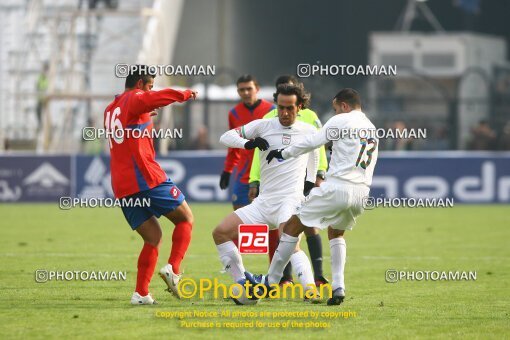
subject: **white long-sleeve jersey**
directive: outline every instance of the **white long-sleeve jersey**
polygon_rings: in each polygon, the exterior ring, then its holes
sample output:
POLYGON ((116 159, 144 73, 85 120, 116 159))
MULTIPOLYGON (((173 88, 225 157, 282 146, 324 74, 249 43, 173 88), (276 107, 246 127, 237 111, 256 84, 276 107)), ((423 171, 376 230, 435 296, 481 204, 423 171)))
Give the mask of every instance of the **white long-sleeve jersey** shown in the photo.
POLYGON ((373 173, 378 155, 378 140, 373 132, 375 127, 362 111, 354 110, 348 113, 338 114, 329 119, 327 123, 313 134, 306 136, 303 140, 288 147, 281 152, 284 159, 295 157, 308 152, 321 146, 332 140, 332 154, 327 173, 327 179, 337 179, 355 184, 363 184, 370 186, 372 182, 373 173), (368 138, 359 138, 364 136, 368 136, 368 138))
POLYGON ((233 148, 244 148, 245 143, 250 139, 261 137, 267 140, 270 146, 268 150, 259 152, 261 168, 260 174, 261 182, 259 190, 259 199, 290 198, 294 197, 299 198, 303 196, 305 174, 308 181, 315 182, 315 176, 317 171, 319 160, 319 150, 312 149, 295 158, 282 161, 274 161, 267 165, 266 156, 270 150, 279 149, 301 142, 309 135, 316 130, 312 125, 297 121, 292 126, 286 127, 280 124, 278 117, 270 119, 258 119, 236 129, 229 130, 221 136, 220 141, 223 145, 233 148))

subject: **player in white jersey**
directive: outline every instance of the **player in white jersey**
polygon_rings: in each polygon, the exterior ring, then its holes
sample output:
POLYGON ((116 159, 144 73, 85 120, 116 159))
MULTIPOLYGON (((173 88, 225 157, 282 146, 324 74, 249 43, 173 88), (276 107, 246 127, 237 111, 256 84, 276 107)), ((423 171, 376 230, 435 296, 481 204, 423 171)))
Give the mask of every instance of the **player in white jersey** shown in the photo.
POLYGON ((317 226, 323 230, 327 227, 331 251, 332 281, 333 296, 328 301, 328 305, 338 305, 345 299, 344 271, 346 256, 346 244, 343 236, 345 230, 351 230, 358 216, 363 212, 363 204, 368 196, 378 152, 378 141, 375 135, 375 127, 361 110, 361 102, 359 94, 354 89, 342 89, 333 100, 333 107, 336 114, 321 129, 306 137, 303 141, 283 149, 270 151, 266 158, 269 164, 274 158, 287 160, 317 148, 332 141, 332 154, 325 182, 319 187, 313 188, 309 195, 297 211, 284 226, 279 245, 271 263, 268 276, 261 275, 255 276, 249 273, 245 273, 248 280, 254 284, 262 283, 270 287, 279 282, 284 268, 288 262, 300 234, 307 227, 317 226))
MULTIPOLYGON (((294 214, 304 198, 303 194, 305 174, 307 181, 314 183, 319 159, 319 151, 312 148, 309 152, 285 161, 269 163, 261 162, 261 184, 259 196, 250 204, 233 212, 224 219, 213 231, 213 238, 217 247, 223 266, 236 282, 245 279, 245 271, 239 251, 233 240, 238 240, 238 225, 243 224, 267 224, 271 229, 282 228, 284 223, 294 214)), ((239 128, 228 131, 221 136, 220 142, 228 147, 252 149, 257 147, 261 150, 260 154, 261 160, 269 154, 268 148, 277 149, 303 142, 306 137, 316 130, 313 126, 296 120, 297 113, 301 108, 305 107, 308 101, 308 96, 301 85, 284 84, 279 86, 274 96, 278 109, 278 117, 270 119, 263 119, 255 120, 239 128)), ((294 270, 297 274, 305 291, 315 286, 310 262, 308 258, 296 242, 293 250, 289 257, 294 270)))

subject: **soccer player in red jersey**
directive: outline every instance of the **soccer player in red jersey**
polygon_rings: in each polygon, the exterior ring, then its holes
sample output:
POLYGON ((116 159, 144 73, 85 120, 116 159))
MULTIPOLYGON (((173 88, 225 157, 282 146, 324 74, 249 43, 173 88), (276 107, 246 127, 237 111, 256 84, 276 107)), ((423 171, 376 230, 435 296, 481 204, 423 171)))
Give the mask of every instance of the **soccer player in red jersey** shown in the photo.
MULTIPOLYGON (((257 98, 259 86, 255 78, 250 75, 243 75, 237 81, 237 91, 242 101, 234 107, 229 113, 228 117, 229 123, 229 129, 234 129, 243 126, 256 119, 261 119, 267 113, 273 110, 276 107, 271 102, 257 98)), ((249 150, 229 148, 220 181, 220 188, 224 190, 228 187, 232 171, 236 168, 236 174, 234 181, 232 192, 232 201, 234 210, 240 208, 249 204, 248 191, 249 193, 249 177, 254 151, 249 150)))
POLYGON ((116 198, 124 198, 141 201, 149 198, 151 206, 123 206, 122 211, 131 228, 139 233, 145 243, 138 258, 138 267, 136 288, 131 299, 133 305, 156 304, 149 291, 149 285, 156 265, 162 234, 161 228, 157 219, 162 215, 168 218, 175 226, 172 237, 172 245, 168 264, 161 269, 159 273, 167 285, 170 292, 179 297, 177 286, 180 279, 180 264, 190 243, 193 220, 193 215, 183 195, 155 160, 155 153, 150 133, 142 133, 147 129, 152 129, 151 111, 175 102, 182 102, 196 98, 197 93, 191 90, 179 91, 168 88, 158 91, 152 91, 155 75, 149 73, 146 65, 138 65, 130 70, 125 82, 125 91, 117 96, 107 107, 104 114, 104 123, 106 130, 110 132, 120 129, 124 130, 124 134, 109 135, 109 142, 111 158, 111 176, 113 191, 116 198), (137 129, 137 133, 125 133, 137 129))

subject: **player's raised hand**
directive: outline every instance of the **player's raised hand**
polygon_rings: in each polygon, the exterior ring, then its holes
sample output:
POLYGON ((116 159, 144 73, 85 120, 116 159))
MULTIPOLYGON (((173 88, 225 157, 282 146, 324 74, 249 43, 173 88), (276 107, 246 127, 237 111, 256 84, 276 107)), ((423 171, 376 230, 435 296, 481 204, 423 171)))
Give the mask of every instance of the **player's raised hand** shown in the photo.
POLYGON ((269 147, 269 143, 264 138, 258 137, 245 143, 244 148, 248 150, 254 149, 257 147, 262 151, 264 151, 268 149, 269 147))
POLYGON ((278 160, 283 160, 283 158, 282 153, 283 149, 277 149, 269 152, 266 158, 268 165, 274 157, 275 158, 278 160))
POLYGON ((198 92, 193 90, 190 90, 191 92, 190 98, 194 100, 197 98, 198 94, 198 92))

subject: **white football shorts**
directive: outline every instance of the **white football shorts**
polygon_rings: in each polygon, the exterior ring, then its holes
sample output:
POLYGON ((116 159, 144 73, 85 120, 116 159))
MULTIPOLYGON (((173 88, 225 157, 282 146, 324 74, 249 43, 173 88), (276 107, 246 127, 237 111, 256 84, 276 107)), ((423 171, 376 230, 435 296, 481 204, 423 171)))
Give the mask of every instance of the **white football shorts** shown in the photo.
POLYGON ((364 211, 363 204, 369 194, 370 188, 364 185, 358 185, 347 182, 330 182, 326 181, 321 183, 320 187, 314 187, 297 210, 296 214, 299 218, 302 224, 308 227, 317 227, 323 230, 329 226, 335 229, 344 230, 351 230, 356 222, 356 218, 364 211))
POLYGON ((273 198, 269 199, 259 196, 250 204, 234 211, 245 224, 268 224, 270 230, 278 229, 279 225, 289 220, 292 215, 296 214, 296 210, 299 206, 303 198, 273 198))

